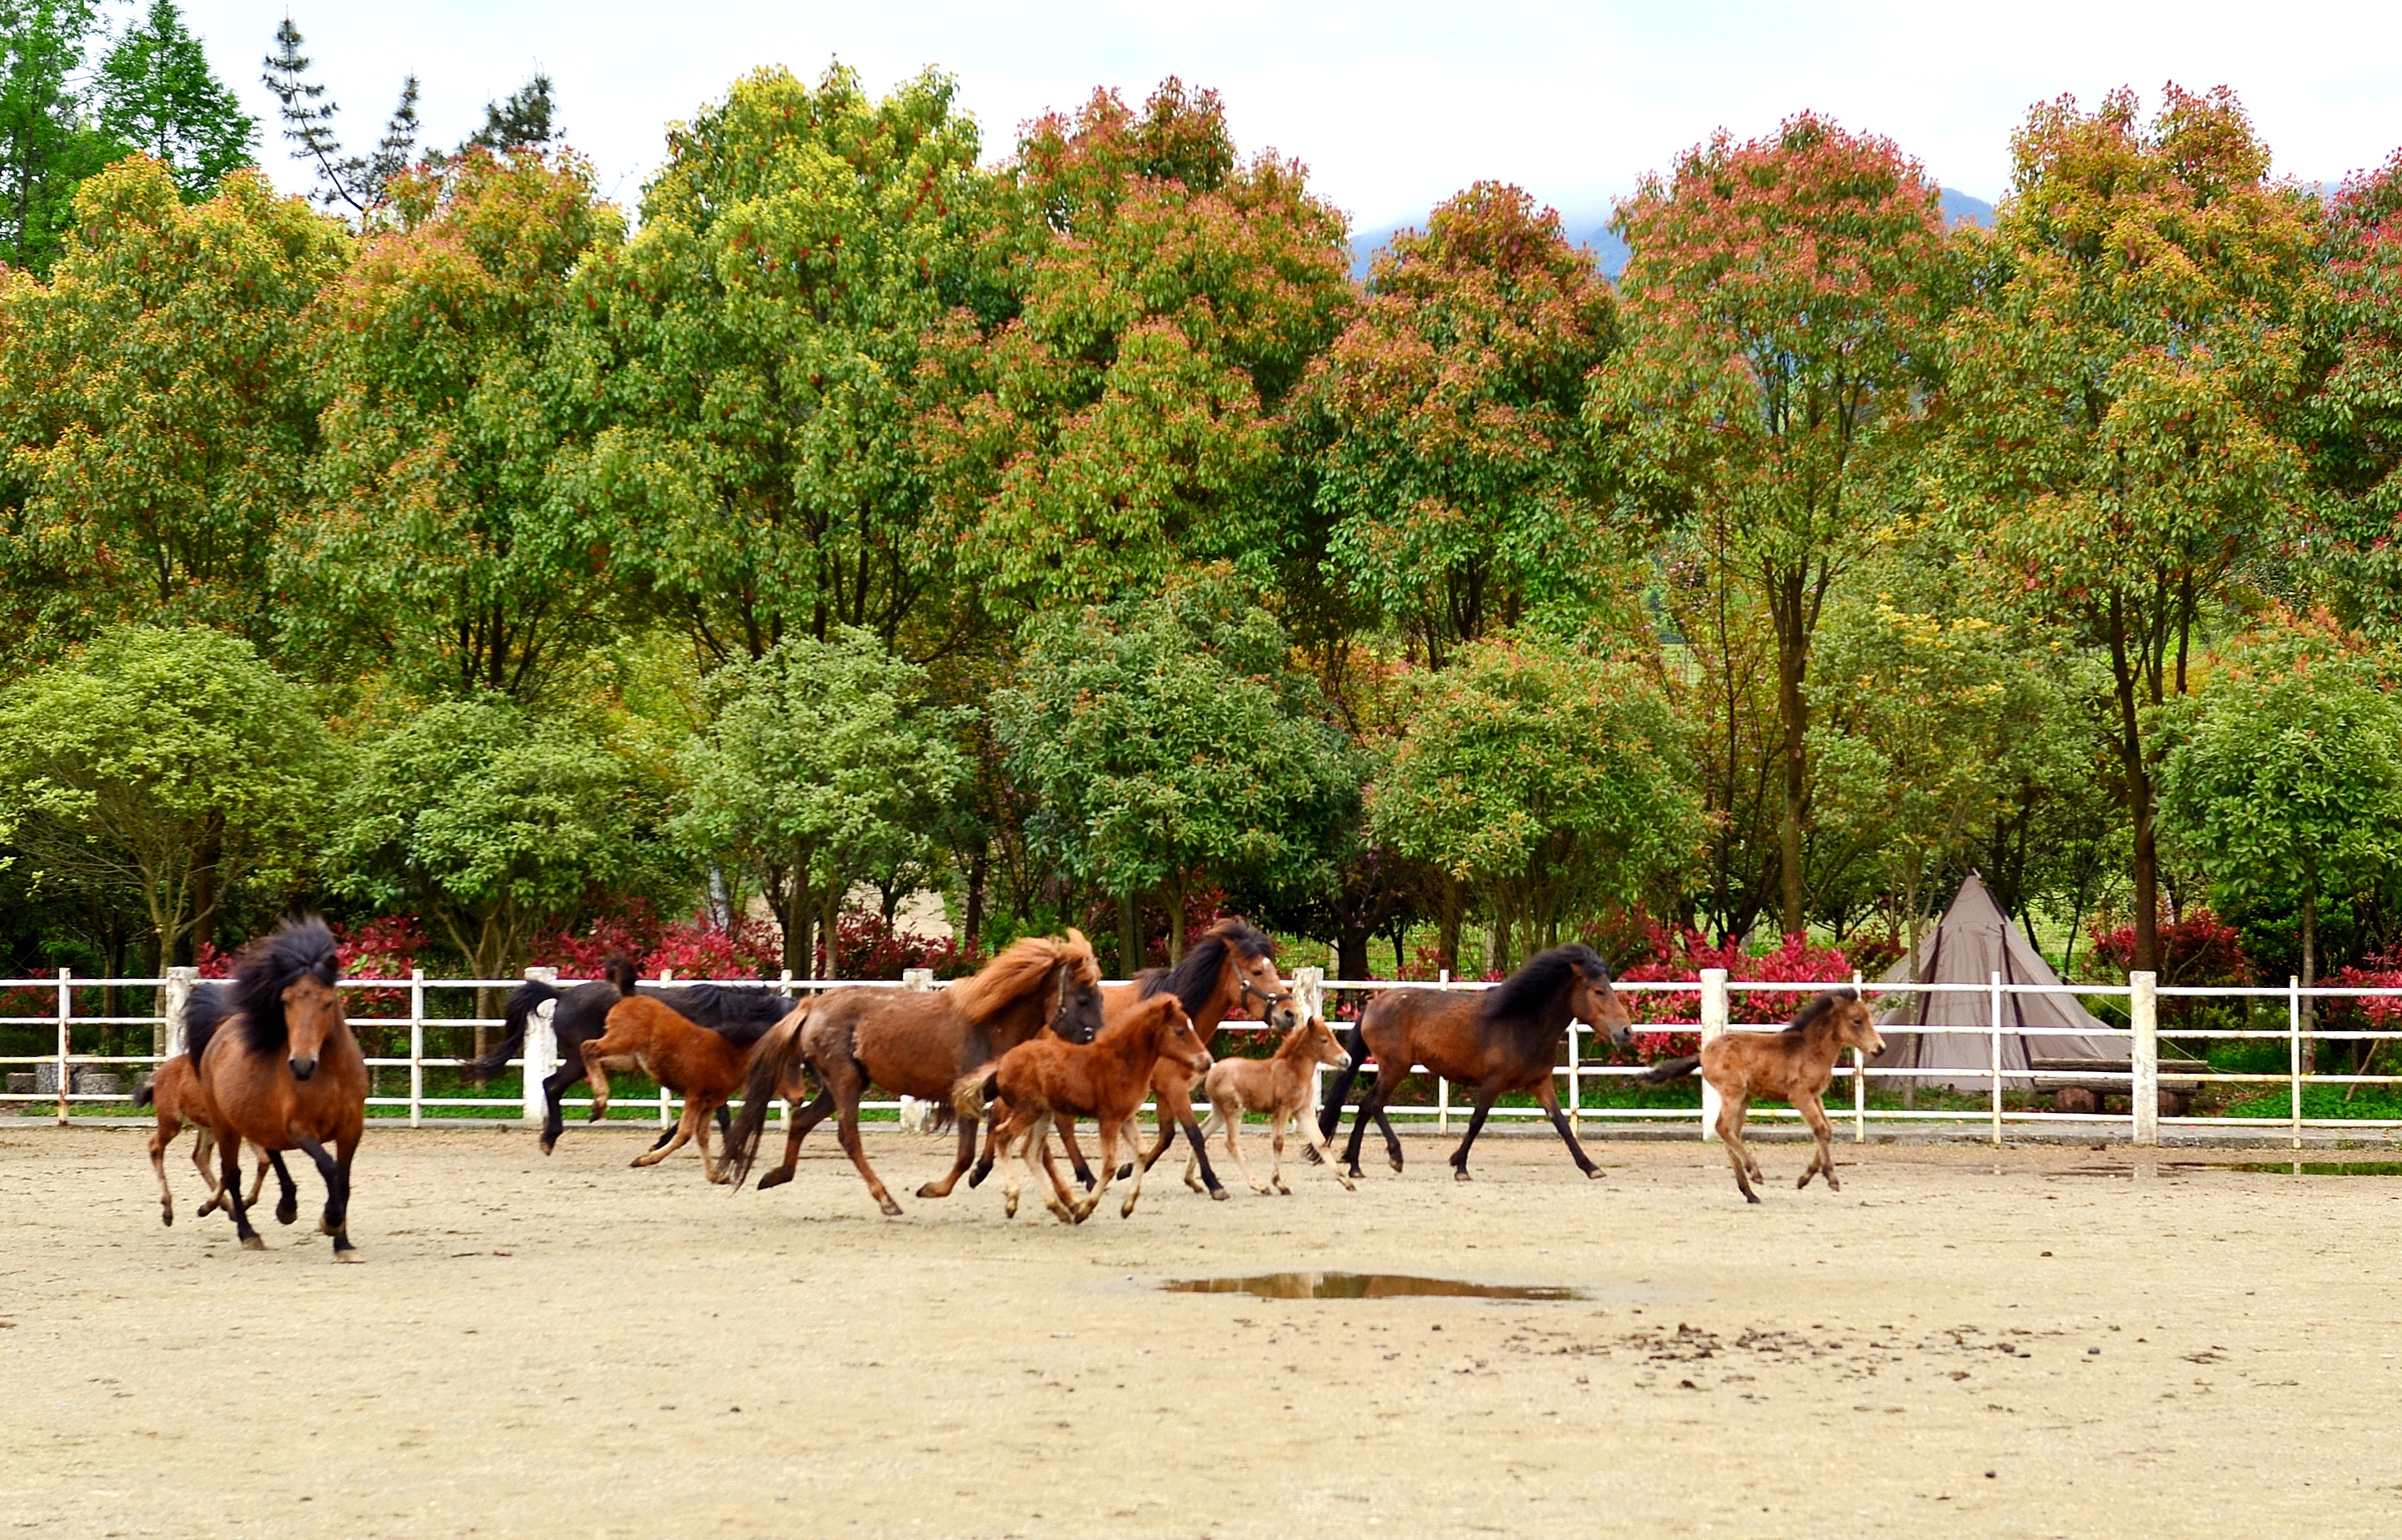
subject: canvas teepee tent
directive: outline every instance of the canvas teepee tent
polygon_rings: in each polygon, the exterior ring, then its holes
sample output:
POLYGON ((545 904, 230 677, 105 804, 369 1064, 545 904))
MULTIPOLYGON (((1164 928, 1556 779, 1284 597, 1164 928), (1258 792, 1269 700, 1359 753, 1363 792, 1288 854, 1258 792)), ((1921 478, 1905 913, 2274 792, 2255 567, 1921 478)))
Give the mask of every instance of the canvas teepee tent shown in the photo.
MULTIPOLYGON (((1907 956, 1880 981, 1888 985, 1926 983, 1987 985, 1997 971, 2005 983, 2059 983, 2058 976, 2005 914, 1975 872, 1970 873, 1932 933, 1922 941, 1919 977, 1912 981, 1907 956)), ((1990 1087, 1992 995, 1945 992, 1911 997, 1881 1017, 1879 1024, 1888 1045, 1874 1067, 1932 1071, 1911 1081, 1883 1081, 1981 1092, 1990 1087), (1914 1033, 1911 1027, 1955 1028, 1939 1035, 1914 1033)), ((2127 1034, 2111 1032, 2071 996, 2005 994, 2000 1067, 2026 1071, 2030 1054, 2050 1059, 2127 1060, 2132 1051, 2127 1034), (2020 1028, 2064 1028, 2076 1035, 2026 1037, 2020 1028)), ((2005 1079, 2006 1088, 2026 1089, 2026 1079, 2005 1079)))

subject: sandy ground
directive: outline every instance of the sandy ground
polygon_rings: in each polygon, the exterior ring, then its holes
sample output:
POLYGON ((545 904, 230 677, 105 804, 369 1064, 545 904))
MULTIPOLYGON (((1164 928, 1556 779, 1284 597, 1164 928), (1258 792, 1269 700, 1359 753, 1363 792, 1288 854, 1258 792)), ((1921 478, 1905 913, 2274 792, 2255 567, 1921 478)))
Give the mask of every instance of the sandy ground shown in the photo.
POLYGON ((943 1166, 944 1142, 886 1134, 869 1148, 909 1212, 883 1220, 830 1141, 774 1193, 709 1189, 688 1153, 654 1171, 627 1170, 633 1137, 575 1129, 546 1161, 529 1134, 369 1134, 350 1227, 369 1265, 339 1268, 308 1227, 323 1193, 303 1175, 303 1221, 245 1254, 222 1218, 194 1223, 198 1181, 176 1167, 179 1223, 162 1230, 141 1137, 128 1131, 0 1131, 0 1522, 33 1535, 1161 1535, 1974 1533, 1982 1535, 2402 1533, 2402 1294, 2394 1282, 2402 1179, 2197 1172, 2126 1151, 1845 1148, 1844 1190, 1793 1192, 1794 1147, 1761 1150, 1775 1186, 1746 1210, 1716 1153, 1694 1144, 1608 1145, 1604 1180, 1582 1181, 1548 1138, 1487 1136, 1470 1186, 1453 1184, 1433 1139, 1412 1138, 1406 1176, 1375 1165, 1354 1195, 1315 1167, 1289 1171, 1295 1196, 1212 1203, 1154 1180, 1135 1217, 1064 1229, 1033 1205, 1005 1223, 995 1185, 938 1203, 906 1195, 943 1166), (1459 1299, 1292 1300, 1158 1292, 1161 1278, 1338 1269, 1575 1286, 1585 1298, 1542 1303, 1459 1299))

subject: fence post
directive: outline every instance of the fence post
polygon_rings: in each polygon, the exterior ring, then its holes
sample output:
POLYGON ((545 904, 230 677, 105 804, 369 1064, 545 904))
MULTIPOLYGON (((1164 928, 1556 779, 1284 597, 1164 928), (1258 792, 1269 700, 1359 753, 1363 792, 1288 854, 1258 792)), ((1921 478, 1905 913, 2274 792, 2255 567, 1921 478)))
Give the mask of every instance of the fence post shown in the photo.
POLYGON ((1581 1108, 1579 1040, 1579 1023, 1572 1016, 1567 1029, 1568 1103, 1568 1117, 1571 1129, 1581 1129, 1581 1108))
MULTIPOLYGON (((904 1094, 899 1097, 898 1121, 903 1131, 922 1134, 933 1132, 939 1104, 904 1094)), ((905 991, 921 993, 932 991, 934 980, 932 969, 914 968, 903 969, 901 983, 905 991)))
POLYGON ((2302 1146, 2302 1042, 2300 1027, 2300 995, 2298 976, 2289 976, 2288 1008, 2290 1103, 2290 1148, 2298 1151, 2302 1146))
POLYGON ((197 967, 182 966, 166 969, 166 982, 162 991, 161 1023, 154 1038, 154 1053, 161 1061, 185 1052, 187 1045, 186 1014, 189 1000, 198 979, 197 967))
POLYGON ((409 995, 409 1127, 421 1128, 422 1121, 424 1036, 424 970, 414 966, 411 969, 409 995))
POLYGON ((57 1121, 60 1127, 67 1127, 70 1122, 69 1099, 71 1089, 71 1068, 70 1065, 72 1004, 71 969, 62 967, 59 971, 57 1015, 57 1121))
MULTIPOLYGON (((1319 967, 1303 967, 1295 969, 1291 981, 1297 1003, 1303 1011, 1305 1022, 1312 1018, 1322 1018, 1324 1014, 1324 969, 1319 967)), ((1311 1091, 1310 1105, 1304 1115, 1314 1121, 1321 1103, 1323 1078, 1327 1071, 1326 1065, 1313 1065, 1310 1081, 1311 1091)))
POLYGON ((2133 1125, 2132 1142, 2136 1147, 2154 1148, 2159 1145, 2159 1109, 2157 1007, 2157 973, 2140 970, 2130 972, 2130 1009, 2133 1046, 2131 1096, 2133 1125))
POLYGON ((1990 1080, 1991 1110, 1991 1143, 1997 1148, 2003 1144, 2002 1126, 2001 1040, 2003 1008, 2002 977, 1999 970, 1991 973, 1990 1080))
MULTIPOLYGON (((780 969, 779 993, 788 1003, 794 999, 793 976, 790 968, 780 969)), ((775 1103, 775 1112, 780 1129, 789 1131, 791 1113, 790 1104, 780 1099, 775 1103)))
MULTIPOLYGON (((531 1013, 522 1045, 522 1066, 521 1079, 523 1121, 529 1126, 545 1126, 547 1118, 547 1102, 545 1082, 557 1067, 557 1040, 553 1024, 557 1001, 545 1001, 531 1013)), ((555 986, 559 976, 557 967, 529 967, 524 969, 525 980, 555 986)))
MULTIPOLYGON (((1855 1096, 1855 1144, 1865 1145, 1865 1117, 1866 1063, 1864 1053, 1856 1048, 1853 1052, 1855 1096)), ((1865 1000, 1862 973, 1856 969, 1852 982, 1855 996, 1865 1000)))
MULTIPOLYGON (((1722 968, 1708 968, 1701 970, 1701 1038, 1705 1045, 1726 1033, 1730 1028, 1731 1008, 1728 987, 1729 970, 1722 968)), ((1719 1094, 1705 1079, 1702 1092, 1701 1135, 1705 1142, 1719 1142, 1716 1127, 1719 1107, 1719 1094)))
MULTIPOLYGON (((672 1107, 671 1093, 666 1083, 660 1082, 658 1103, 659 1126, 664 1131, 673 1127, 676 1121, 672 1107)), ((672 983, 674 977, 672 969, 661 969, 660 984, 665 988, 672 983)))

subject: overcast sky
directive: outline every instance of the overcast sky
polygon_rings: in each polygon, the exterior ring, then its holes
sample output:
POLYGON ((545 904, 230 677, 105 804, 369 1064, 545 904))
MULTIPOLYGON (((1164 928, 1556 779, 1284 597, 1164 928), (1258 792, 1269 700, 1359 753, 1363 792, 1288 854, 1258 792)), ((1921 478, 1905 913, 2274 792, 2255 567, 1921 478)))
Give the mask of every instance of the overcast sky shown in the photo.
POLYGON ((1944 184, 1990 199, 2005 188, 2009 135, 2032 102, 2067 91, 2091 103, 2115 85, 2234 85, 2275 153, 2279 172, 2319 181, 2384 159, 2402 140, 2402 4, 2032 1, 1983 6, 1849 0, 1565 5, 1512 0, 1166 4, 765 0, 185 0, 219 71, 266 123, 269 172, 296 189, 307 177, 283 158, 258 65, 288 7, 356 145, 374 139, 407 71, 421 76, 427 138, 447 144, 478 126, 483 102, 510 91, 538 64, 552 74, 570 141, 596 162, 603 187, 629 205, 659 158, 663 124, 688 116, 748 68, 780 62, 811 78, 838 57, 880 90, 931 64, 954 74, 993 158, 1008 152, 1020 121, 1111 85, 1136 102, 1166 73, 1222 90, 1244 151, 1270 147, 1308 163, 1314 186, 1368 229, 1412 218, 1475 178, 1506 178, 1581 220, 1719 125, 1748 137, 1803 106, 1896 139, 1944 184))

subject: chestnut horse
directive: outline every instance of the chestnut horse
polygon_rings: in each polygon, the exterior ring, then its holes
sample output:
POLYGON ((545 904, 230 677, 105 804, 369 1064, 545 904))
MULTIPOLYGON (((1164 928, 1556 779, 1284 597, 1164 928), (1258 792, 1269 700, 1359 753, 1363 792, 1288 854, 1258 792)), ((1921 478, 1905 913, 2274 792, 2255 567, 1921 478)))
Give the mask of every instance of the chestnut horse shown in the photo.
MULTIPOLYGON (((210 1161, 215 1146, 206 1101, 188 1055, 180 1052, 163 1061, 133 1092, 132 1106, 156 1107, 157 1125, 147 1149, 160 1188, 162 1225, 173 1226, 173 1198, 164 1165, 163 1154, 186 1129, 198 1130, 191 1159, 211 1194, 196 1214, 202 1218, 222 1206, 222 1185, 210 1161)), ((279 1155, 259 1152, 253 1181, 244 1203, 255 1206, 271 1162, 278 1173, 285 1198, 277 1217, 287 1225, 297 1217, 297 1196, 279 1155)))
POLYGON ((1715 1127, 1732 1164, 1737 1184, 1748 1203, 1760 1203, 1750 1182, 1765 1180, 1742 1136, 1749 1100, 1758 1095, 1785 1099, 1799 1111, 1815 1136, 1815 1155, 1796 1185, 1805 1189, 1814 1175, 1824 1174, 1829 1190, 1841 1190, 1831 1155, 1832 1129, 1822 1104, 1841 1051, 1851 1047, 1871 1057, 1882 1052, 1885 1044, 1856 990, 1846 987, 1826 991, 1810 1001, 1780 1034, 1726 1033, 1703 1044, 1699 1053, 1661 1062, 1642 1078, 1660 1084, 1684 1078, 1698 1066, 1704 1079, 1722 1098, 1715 1127))
MULTIPOLYGON (((1129 983, 1104 986, 1105 1019, 1117 1021, 1140 1004, 1164 993, 1177 997, 1205 1042, 1236 1009, 1256 1010, 1269 1027, 1282 1033, 1299 1025, 1303 1013, 1275 964, 1271 939, 1237 917, 1222 918, 1193 944, 1176 967, 1143 970, 1129 983)), ((1181 1127, 1208 1193, 1221 1202, 1229 1196, 1208 1162, 1205 1139, 1193 1109, 1190 1079, 1173 1061, 1162 1059, 1153 1084, 1158 1106, 1159 1126, 1156 1140, 1140 1158, 1147 1171, 1172 1143, 1172 1129, 1181 1127)), ((1057 1120, 1058 1133, 1079 1181, 1089 1190, 1095 1183, 1074 1134, 1074 1119, 1064 1115, 1057 1120)), ((969 1180, 978 1186, 992 1167, 995 1152, 988 1142, 969 1180)), ((920 1196, 947 1196, 951 1183, 930 1184, 920 1196)))
MULTIPOLYGON (((743 1086, 753 1050, 771 1024, 711 1028, 693 1023, 660 998, 628 991, 605 1016, 603 1036, 583 1041, 578 1051, 593 1093, 590 1122, 603 1119, 612 1094, 606 1070, 638 1067, 684 1100, 683 1114, 670 1134, 630 1162, 635 1167, 656 1165, 697 1134, 705 1175, 711 1183, 731 1183, 733 1176, 711 1157, 708 1121, 743 1086)), ((787 1101, 797 1105, 802 1096, 798 1079, 782 1090, 787 1101)))
POLYGON ((1465 1136, 1450 1160, 1456 1180, 1468 1181, 1467 1156, 1497 1099, 1507 1093, 1531 1092, 1587 1177, 1602 1175, 1581 1148, 1559 1103, 1553 1079, 1560 1045, 1571 1017, 1608 1032, 1615 1045, 1631 1040, 1631 1024, 1602 958, 1586 945, 1567 945, 1542 952, 1498 985, 1479 993, 1415 988, 1383 992, 1369 1004, 1348 1038, 1354 1066, 1337 1073, 1320 1119, 1320 1133, 1330 1138, 1339 1124, 1343 1101, 1360 1066, 1373 1054, 1378 1066, 1375 1081, 1362 1092, 1343 1162, 1354 1178, 1361 1176, 1358 1156, 1371 1117, 1383 1134, 1393 1170, 1402 1170, 1402 1149, 1384 1110, 1415 1065, 1476 1093, 1476 1100, 1465 1136))
POLYGON ((328 1189, 320 1230, 332 1237, 337 1261, 361 1261, 345 1230, 352 1159, 362 1133, 368 1079, 364 1059, 343 1014, 334 936, 313 916, 286 922, 238 953, 221 997, 232 1007, 222 1018, 195 1023, 187 1011, 187 1050, 197 1069, 221 1160, 223 1193, 245 1249, 264 1249, 240 1194, 240 1149, 244 1138, 269 1152, 300 1148, 313 1160, 328 1189))
MULTIPOLYGON (((1063 940, 1026 938, 1010 946, 976 974, 932 992, 874 985, 836 988, 801 1003, 762 1038, 752 1062, 741 1114, 727 1135, 728 1159, 740 1181, 756 1157, 770 1100, 806 1064, 820 1092, 790 1122, 782 1164, 759 1180, 763 1190, 792 1179, 803 1137, 831 1113, 838 1113, 838 1135, 844 1149, 887 1216, 902 1212, 863 1156, 858 1131, 859 1105, 870 1084, 935 1104, 947 1116, 956 1082, 1048 1026, 1068 1042, 1089 1043, 1103 1024, 1099 972, 1093 950, 1082 933, 1071 928, 1063 940)), ((974 1158, 975 1125, 962 1121, 953 1171, 941 1186, 946 1192, 974 1158)))
MULTIPOLYGON (((749 988, 700 983, 678 985, 641 984, 634 965, 625 956, 613 956, 604 964, 604 977, 564 990, 538 980, 528 980, 512 994, 504 1011, 505 1036, 490 1052, 462 1066, 462 1074, 479 1083, 500 1074, 510 1058, 519 1055, 532 1013, 543 1004, 557 1001, 551 1023, 559 1063, 543 1082, 547 1110, 540 1143, 545 1154, 551 1153, 563 1130, 562 1099, 565 1092, 587 1076, 581 1045, 604 1034, 608 1013, 621 999, 637 995, 658 999, 698 1025, 730 1033, 742 1044, 751 1044, 792 1009, 794 1002, 771 986, 749 988)), ((654 1148, 665 1147, 673 1135, 663 1132, 654 1148)), ((723 1132, 727 1122, 721 1110, 718 1125, 723 1132)))
MULTIPOLYGON (((1159 994, 1119 1014, 1089 1044, 1076 1045, 1042 1036, 1015 1046, 988 1067, 961 1078, 953 1088, 953 1102, 963 1127, 973 1128, 989 1102, 991 1146, 998 1149, 1004 1175, 1005 1215, 1015 1217, 1020 1193, 1015 1157, 1035 1149, 1030 1159, 1050 1180, 1046 1207, 1065 1223, 1082 1223, 1097 1208, 1116 1172, 1120 1138, 1135 1143, 1137 1118, 1162 1066, 1173 1066, 1184 1084, 1211 1068, 1211 1056, 1181 1005, 1173 995, 1159 994), (1048 1148, 1053 1119, 1090 1116, 1098 1122, 1102 1170, 1099 1185, 1080 1201, 1072 1196, 1048 1148)), ((1122 1217, 1130 1217, 1139 1199, 1145 1165, 1133 1162, 1133 1183, 1121 1207, 1122 1217)))
MULTIPOLYGON (((1304 1133, 1315 1153, 1332 1168, 1332 1156, 1310 1114, 1317 1066, 1325 1065, 1338 1071, 1350 1067, 1352 1057, 1341 1048, 1322 1017, 1312 1014, 1305 1024, 1292 1029, 1268 1059, 1231 1058, 1219 1060, 1205 1077, 1205 1093, 1211 1108, 1207 1133, 1223 1132, 1227 1150, 1256 1193, 1291 1195, 1280 1173, 1288 1121, 1304 1133), (1237 1134, 1245 1112, 1263 1112, 1269 1124, 1272 1156, 1271 1183, 1263 1183, 1251 1174, 1240 1150, 1237 1134)), ((1332 1174, 1346 1190, 1355 1190, 1352 1178, 1337 1167, 1332 1174)), ((1202 1189, 1189 1160, 1184 1181, 1196 1191, 1202 1189)))

